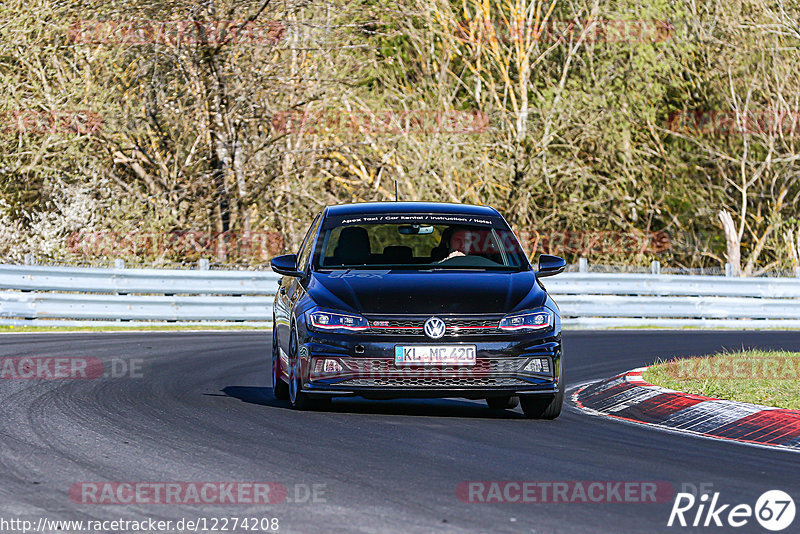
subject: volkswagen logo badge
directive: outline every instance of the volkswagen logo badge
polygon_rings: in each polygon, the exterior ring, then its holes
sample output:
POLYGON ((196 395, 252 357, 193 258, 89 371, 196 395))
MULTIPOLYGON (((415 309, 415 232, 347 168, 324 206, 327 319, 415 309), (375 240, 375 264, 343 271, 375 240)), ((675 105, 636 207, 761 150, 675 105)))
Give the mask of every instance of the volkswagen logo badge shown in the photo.
POLYGON ((430 317, 424 324, 424 332, 428 337, 433 339, 437 339, 441 338, 445 334, 446 326, 443 320, 437 317, 430 317))

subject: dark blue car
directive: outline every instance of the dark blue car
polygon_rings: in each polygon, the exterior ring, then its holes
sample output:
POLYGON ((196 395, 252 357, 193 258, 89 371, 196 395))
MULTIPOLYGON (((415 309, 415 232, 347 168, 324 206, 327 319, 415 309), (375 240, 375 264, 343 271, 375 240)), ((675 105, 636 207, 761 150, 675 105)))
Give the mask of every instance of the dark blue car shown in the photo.
POLYGON ((492 207, 437 203, 383 202, 328 207, 315 217, 297 253, 273 258, 272 269, 283 276, 275 299, 272 360, 274 396, 289 400, 296 409, 307 409, 338 396, 360 396, 365 398, 456 397, 487 400, 490 409, 505 409, 521 404, 526 417, 552 419, 560 414, 564 393, 561 324, 558 308, 538 279, 562 272, 566 264, 560 257, 540 255, 538 271, 533 270, 506 220, 492 207))

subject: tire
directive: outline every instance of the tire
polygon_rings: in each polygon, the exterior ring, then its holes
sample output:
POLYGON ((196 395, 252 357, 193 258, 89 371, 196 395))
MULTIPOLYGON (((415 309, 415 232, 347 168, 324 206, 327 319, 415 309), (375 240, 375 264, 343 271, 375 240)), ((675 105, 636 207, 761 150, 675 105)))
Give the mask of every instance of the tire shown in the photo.
POLYGON ((513 409, 517 407, 520 401, 519 397, 513 396, 505 396, 503 397, 490 397, 486 399, 487 404, 490 409, 495 410, 513 409))
POLYGON ((280 376, 279 370, 281 365, 280 360, 280 353, 278 345, 277 334, 276 330, 274 328, 275 323, 273 322, 272 362, 272 387, 274 397, 279 400, 289 400, 289 386, 280 376))
POLYGON ((563 375, 563 365, 562 372, 559 377, 559 382, 558 391, 555 395, 541 396, 534 395, 521 397, 520 402, 525 417, 531 419, 543 419, 552 420, 557 418, 561 413, 564 397, 564 391, 565 389, 563 375))
POLYGON ((288 376, 289 374, 288 397, 292 408, 303 411, 323 408, 330 404, 330 398, 320 398, 312 397, 302 391, 302 379, 300 371, 299 344, 297 333, 293 326, 291 333, 290 342, 289 365, 288 376))

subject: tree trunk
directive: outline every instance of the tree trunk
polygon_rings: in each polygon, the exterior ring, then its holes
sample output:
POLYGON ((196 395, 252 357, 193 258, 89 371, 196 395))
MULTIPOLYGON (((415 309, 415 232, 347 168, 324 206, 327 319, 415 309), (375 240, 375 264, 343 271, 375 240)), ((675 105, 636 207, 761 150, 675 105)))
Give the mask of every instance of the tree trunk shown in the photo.
POLYGON ((732 267, 733 276, 739 277, 742 273, 741 266, 741 244, 736 227, 731 215, 728 211, 723 209, 719 211, 718 216, 722 224, 725 235, 727 246, 727 261, 732 267))

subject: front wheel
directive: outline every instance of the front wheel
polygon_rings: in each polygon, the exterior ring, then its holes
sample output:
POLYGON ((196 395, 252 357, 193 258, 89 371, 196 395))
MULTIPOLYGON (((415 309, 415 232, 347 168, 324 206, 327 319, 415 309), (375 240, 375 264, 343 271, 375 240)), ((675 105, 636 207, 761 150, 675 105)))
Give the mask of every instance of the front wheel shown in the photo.
POLYGON ((278 346, 277 332, 273 329, 272 358, 272 383, 273 393, 276 399, 281 400, 287 400, 289 397, 289 386, 280 376, 281 365, 279 345, 278 346))
POLYGON ((290 403, 293 408, 297 410, 309 410, 322 408, 329 404, 330 398, 320 399, 312 397, 302 391, 301 360, 299 353, 299 344, 296 330, 292 329, 290 341, 289 369, 288 372, 289 378, 288 393, 290 403))
POLYGON ((545 419, 552 420, 557 418, 561 413, 564 397, 564 387, 563 372, 559 377, 559 381, 558 392, 554 395, 541 396, 533 395, 520 397, 520 403, 525 417, 531 419, 545 419))

